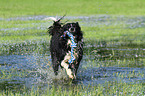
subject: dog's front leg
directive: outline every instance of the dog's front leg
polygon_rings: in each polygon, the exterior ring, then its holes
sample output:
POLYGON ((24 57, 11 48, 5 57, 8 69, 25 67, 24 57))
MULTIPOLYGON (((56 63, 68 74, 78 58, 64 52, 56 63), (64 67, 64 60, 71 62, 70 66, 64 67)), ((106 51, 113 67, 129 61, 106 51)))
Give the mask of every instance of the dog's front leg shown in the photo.
POLYGON ((71 58, 70 53, 71 52, 67 53, 65 57, 64 56, 64 60, 61 62, 61 66, 65 68, 68 76, 70 77, 68 78, 74 79, 75 78, 75 74, 74 76, 73 73, 71 69, 69 68, 69 64, 67 63, 70 58, 71 58))
POLYGON ((61 64, 61 66, 65 68, 68 76, 70 77, 68 78, 74 79, 74 78, 73 74, 71 70, 68 66, 69 66, 65 61, 64 63, 64 59, 61 64))

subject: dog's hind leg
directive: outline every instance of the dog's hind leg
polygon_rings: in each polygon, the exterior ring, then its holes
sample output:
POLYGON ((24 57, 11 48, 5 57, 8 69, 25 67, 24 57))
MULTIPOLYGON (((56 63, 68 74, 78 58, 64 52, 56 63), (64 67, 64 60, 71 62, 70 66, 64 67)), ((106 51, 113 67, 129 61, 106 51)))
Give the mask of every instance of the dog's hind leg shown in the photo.
POLYGON ((59 75, 58 74, 59 63, 56 57, 54 56, 53 55, 52 64, 52 65, 55 75, 59 75))
POLYGON ((53 65, 53 68, 55 75, 58 75, 58 71, 59 65, 53 65))

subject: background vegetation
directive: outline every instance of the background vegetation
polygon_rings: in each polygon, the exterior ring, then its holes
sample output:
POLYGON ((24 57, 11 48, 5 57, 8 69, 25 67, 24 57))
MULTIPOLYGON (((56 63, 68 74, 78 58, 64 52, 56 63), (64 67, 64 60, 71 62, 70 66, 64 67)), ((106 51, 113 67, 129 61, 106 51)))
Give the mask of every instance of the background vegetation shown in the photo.
POLYGON ((72 1, 64 0, 25 0, 26 1, 18 0, 0 0, 0 17, 4 18, 9 17, 23 16, 30 15, 41 15, 54 16, 58 15, 59 16, 66 14, 69 16, 82 16, 87 15, 85 16, 92 15, 100 14, 115 15, 128 15, 132 16, 137 15, 145 15, 144 8, 145 10, 145 4, 144 0, 105 0, 70 0, 72 1))

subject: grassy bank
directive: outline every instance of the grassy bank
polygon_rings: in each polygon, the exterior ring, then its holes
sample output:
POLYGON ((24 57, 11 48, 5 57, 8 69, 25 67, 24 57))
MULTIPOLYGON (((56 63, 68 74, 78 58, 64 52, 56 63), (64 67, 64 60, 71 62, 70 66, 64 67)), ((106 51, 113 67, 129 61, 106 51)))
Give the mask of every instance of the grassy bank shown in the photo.
POLYGON ((144 0, 105 0, 70 0, 72 1, 64 0, 26 0, 22 1, 18 0, 11 0, 3 1, 5 0, 0 0, 0 17, 3 18, 20 16, 31 15, 49 15, 53 16, 58 15, 60 16, 66 14, 69 16, 76 15, 74 16, 91 15, 101 14, 114 15, 131 15, 129 16, 136 15, 145 15, 145 10, 144 12, 145 7, 145 3, 144 0))

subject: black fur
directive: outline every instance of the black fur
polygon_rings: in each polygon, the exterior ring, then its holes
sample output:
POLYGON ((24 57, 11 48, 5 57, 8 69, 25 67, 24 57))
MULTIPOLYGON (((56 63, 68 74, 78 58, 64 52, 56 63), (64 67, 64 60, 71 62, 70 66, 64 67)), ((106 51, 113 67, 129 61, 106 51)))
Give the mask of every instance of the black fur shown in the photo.
POLYGON ((67 44, 67 43, 69 39, 69 38, 67 35, 64 37, 61 36, 64 35, 64 31, 68 31, 73 34, 75 41, 76 44, 77 42, 77 46, 76 51, 78 55, 77 57, 78 57, 76 61, 73 62, 75 63, 70 64, 69 68, 75 70, 74 74, 76 75, 79 65, 83 55, 83 34, 79 25, 78 22, 74 23, 68 23, 64 25, 63 26, 60 22, 60 20, 56 21, 54 21, 53 25, 48 28, 49 29, 48 31, 51 36, 50 47, 51 56, 52 60, 52 64, 55 75, 59 74, 58 73, 59 66, 63 67, 61 65, 61 63, 65 56, 69 51, 71 51, 70 45, 67 44))

